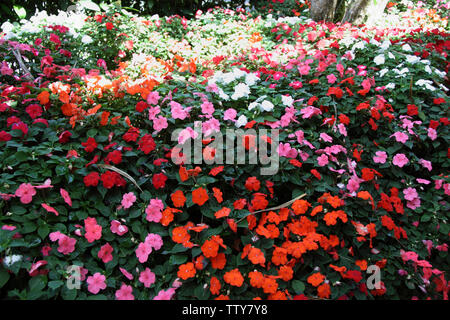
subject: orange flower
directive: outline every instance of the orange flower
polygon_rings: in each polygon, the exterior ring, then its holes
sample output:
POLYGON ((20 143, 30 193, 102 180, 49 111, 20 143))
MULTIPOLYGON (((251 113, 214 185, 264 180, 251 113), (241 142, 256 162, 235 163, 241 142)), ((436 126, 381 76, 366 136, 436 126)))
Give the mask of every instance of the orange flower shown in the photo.
POLYGON ((224 269, 224 268, 226 264, 226 257, 224 253, 218 253, 215 257, 211 257, 210 259, 212 268, 221 270, 224 269))
POLYGON ((163 210, 162 215, 160 222, 163 226, 167 226, 173 221, 174 217, 174 213, 181 212, 183 211, 176 209, 168 207, 167 208, 163 210))
POLYGON ((271 235, 270 231, 263 226, 264 225, 259 225, 256 230, 256 233, 267 238, 270 238, 271 236, 271 235))
POLYGON ((178 226, 180 227, 175 227, 172 231, 172 240, 177 243, 184 243, 190 240, 190 236, 189 234, 183 226, 178 226))
POLYGON ((209 258, 216 257, 218 253, 219 248, 219 244, 215 241, 211 239, 207 240, 206 240, 202 246, 201 249, 205 257, 209 258))
POLYGON ((181 190, 176 190, 171 196, 172 201, 175 207, 179 208, 183 207, 186 201, 186 198, 181 190))
POLYGON ((218 295, 220 293, 221 285, 220 281, 215 277, 212 277, 210 280, 210 290, 211 294, 216 295, 218 295))
POLYGON ((260 181, 255 177, 250 177, 246 180, 245 184, 245 188, 250 191, 258 191, 260 188, 260 181))
POLYGON ((37 95, 37 99, 39 100, 40 104, 44 105, 48 103, 49 102, 49 98, 50 94, 48 91, 43 91, 37 95))
POLYGON ((313 209, 310 214, 311 216, 315 216, 318 213, 323 211, 323 206, 321 205, 319 205, 314 208, 313 209))
POLYGON ((215 298, 215 300, 230 300, 229 296, 225 295, 222 294, 215 298))
POLYGON ((319 272, 318 272, 311 275, 307 278, 307 282, 314 286, 315 287, 319 286, 325 279, 325 276, 323 275, 319 272))
POLYGON ((195 269, 200 270, 201 270, 205 267, 206 263, 205 258, 203 255, 199 255, 194 261, 194 263, 195 269))
POLYGON ((229 216, 229 215, 231 211, 232 210, 226 207, 223 207, 223 208, 219 210, 215 213, 215 217, 218 219, 220 218, 229 216))
POLYGON ((101 118, 100 125, 103 126, 107 125, 110 114, 111 113, 107 111, 103 111, 101 115, 101 118))
POLYGON ((178 277, 184 280, 186 280, 195 276, 196 272, 196 270, 193 263, 192 262, 188 262, 188 263, 180 265, 178 270, 177 275, 178 277))
POLYGON ((202 206, 209 198, 207 192, 207 190, 201 187, 192 192, 192 199, 193 203, 197 204, 200 206, 202 206))
POLYGON ((221 190, 215 187, 211 188, 213 189, 213 195, 216 199, 218 203, 222 203, 223 201, 222 193, 221 190))
POLYGON ((179 172, 180 180, 183 182, 187 180, 189 178, 186 168, 182 166, 180 166, 179 172))
POLYGON ((307 200, 298 199, 297 201, 296 199, 292 205, 292 208, 295 214, 298 215, 306 213, 306 212, 310 206, 311 206, 309 202, 305 201, 307 200))
POLYGON ((343 223, 347 222, 347 216, 345 212, 341 210, 337 210, 339 211, 333 211, 326 213, 323 219, 326 222, 327 226, 334 225, 337 223, 337 218, 339 218, 343 223))
POLYGON ((266 195, 262 193, 255 193, 253 198, 251 202, 252 208, 254 210, 262 210, 266 208, 268 204, 268 202, 266 199, 267 195, 266 195))
POLYGON ((328 196, 326 200, 328 204, 330 204, 333 208, 337 208, 337 207, 341 206, 341 199, 337 196, 328 196))
POLYGON ((362 271, 365 271, 367 268, 368 264, 366 260, 356 260, 355 263, 362 271))
POLYGON ((254 264, 259 264, 262 266, 264 265, 265 261, 264 253, 258 248, 252 247, 249 252, 248 255, 248 259, 254 264))
POLYGON ((273 249, 272 257, 271 261, 276 265, 286 264, 288 260, 287 257, 287 249, 280 247, 275 247, 274 251, 273 249))
POLYGON ((293 270, 291 267, 287 266, 281 266, 278 272, 278 274, 282 280, 287 281, 291 280, 293 277, 293 270))
POLYGON ((330 286, 328 283, 324 283, 317 288, 318 294, 319 297, 324 299, 328 299, 329 298, 331 293, 330 286))
POLYGON ((240 287, 241 287, 244 281, 244 279, 240 271, 236 268, 232 270, 225 273, 223 277, 225 282, 233 286, 240 287))
POLYGON ((227 221, 226 219, 227 223, 232 231, 235 233, 237 233, 237 223, 233 220, 235 219, 227 219, 227 221))
POLYGON ((224 167, 225 166, 219 166, 217 167, 216 167, 210 170, 209 175, 215 176, 221 172, 223 171, 224 167))
POLYGON ((271 292, 272 294, 275 293, 278 289, 278 284, 276 280, 272 278, 266 277, 265 277, 263 285, 263 289, 264 293, 270 294, 271 292))
POLYGON ((261 272, 257 271, 253 271, 249 273, 248 276, 250 279, 250 285, 253 287, 258 288, 262 288, 265 279, 263 274, 261 272))
POLYGON ((271 239, 275 239, 279 237, 280 232, 276 225, 272 224, 268 224, 266 227, 270 234, 269 238, 271 239))

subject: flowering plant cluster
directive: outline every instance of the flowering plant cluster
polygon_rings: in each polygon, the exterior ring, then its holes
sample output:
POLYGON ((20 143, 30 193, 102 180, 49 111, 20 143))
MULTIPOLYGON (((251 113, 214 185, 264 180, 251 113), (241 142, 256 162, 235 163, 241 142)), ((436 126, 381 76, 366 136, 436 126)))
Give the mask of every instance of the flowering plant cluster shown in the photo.
POLYGON ((61 14, 63 18, 38 14, 34 24, 6 25, 0 39, 0 197, 0 297, 11 299, 331 299, 448 299, 448 261, 450 180, 449 175, 448 56, 450 49, 446 19, 435 15, 426 26, 420 21, 382 27, 358 27, 347 24, 316 23, 299 14, 292 17, 277 17, 245 11, 216 8, 189 20, 179 16, 144 18, 113 10, 89 15, 61 14), (214 141, 230 130, 244 130, 240 143, 248 154, 259 152, 258 138, 276 145, 269 151, 278 158, 277 171, 270 175, 261 174, 261 164, 215 162, 222 151, 214 141), (199 138, 203 163, 193 163, 179 146, 199 138), (261 129, 277 129, 278 135, 257 136, 261 129))

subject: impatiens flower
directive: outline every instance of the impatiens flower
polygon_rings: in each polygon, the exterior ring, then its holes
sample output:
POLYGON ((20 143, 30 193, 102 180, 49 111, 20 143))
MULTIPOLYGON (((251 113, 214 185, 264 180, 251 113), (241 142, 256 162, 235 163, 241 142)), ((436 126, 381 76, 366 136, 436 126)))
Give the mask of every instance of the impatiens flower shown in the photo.
POLYGON ((320 114, 322 114, 322 112, 321 110, 317 108, 312 106, 308 106, 300 110, 301 115, 302 113, 302 118, 304 119, 308 119, 315 115, 320 114))
POLYGON ((416 198, 418 198, 418 194, 415 188, 413 188, 409 187, 409 188, 403 190, 403 192, 405 200, 407 200, 411 201, 415 199, 416 198))
POLYGON ((58 211, 52 207, 44 203, 42 203, 41 206, 48 211, 48 212, 53 213, 57 216, 59 215, 58 211))
POLYGON ((239 269, 236 268, 232 270, 225 273, 223 277, 225 282, 233 286, 240 287, 241 287, 244 281, 244 279, 239 269))
POLYGON ((121 236, 126 233, 128 232, 128 227, 124 225, 122 225, 120 221, 116 220, 112 220, 114 221, 111 221, 111 225, 110 228, 111 232, 112 232, 121 236))
POLYGON ((405 143, 408 139, 408 135, 402 132, 395 132, 394 134, 389 137, 395 136, 393 137, 395 137, 397 142, 405 143))
POLYGON ((97 143, 95 139, 91 137, 89 137, 86 142, 82 142, 81 144, 84 148, 85 146, 85 151, 89 153, 93 151, 97 148, 97 143))
POLYGON ((31 184, 27 183, 22 183, 19 187, 15 192, 15 196, 19 197, 22 204, 27 204, 31 202, 33 197, 36 193, 35 189, 31 184))
POLYGON ((65 255, 69 254, 75 250, 75 245, 77 241, 76 239, 72 238, 69 237, 65 235, 58 231, 49 234, 49 237, 51 241, 58 241, 59 246, 57 250, 61 253, 65 255))
POLYGON ((145 239, 145 243, 150 245, 153 249, 158 250, 162 247, 163 243, 163 241, 160 235, 159 234, 149 233, 145 239))
POLYGON ((159 93, 158 91, 151 91, 147 96, 147 103, 150 104, 156 105, 158 102, 160 98, 159 93))
POLYGON ((60 189, 60 193, 65 202, 70 206, 72 206, 72 201, 68 193, 65 189, 61 188, 60 189))
POLYGON ((157 132, 159 132, 164 129, 168 127, 168 125, 167 118, 163 117, 164 116, 159 116, 159 117, 153 120, 153 129, 157 132))
POLYGON ((157 295, 152 299, 154 300, 171 300, 173 296, 175 293, 175 288, 170 288, 166 290, 160 290, 157 295))
POLYGON ((129 193, 124 194, 121 202, 122 206, 126 209, 130 208, 136 200, 136 197, 133 192, 129 192, 129 193))
POLYGON ((120 289, 115 292, 115 296, 117 300, 134 300, 134 297, 132 293, 133 289, 130 285, 126 285, 125 283, 122 283, 122 285, 120 289))
POLYGON ((428 136, 431 140, 435 140, 437 138, 437 134, 436 130, 432 128, 428 128, 427 130, 428 132, 428 136))
POLYGON ((298 154, 298 151, 295 149, 291 147, 289 143, 280 143, 277 150, 280 156, 288 158, 296 158, 298 154))
POLYGON ((156 198, 157 199, 151 199, 150 202, 145 211, 147 221, 152 222, 156 222, 156 223, 160 221, 162 217, 162 213, 161 213, 164 208, 164 204, 163 203, 160 199, 156 198))
POLYGON ((248 121, 246 116, 245 115, 241 115, 238 119, 235 124, 238 128, 246 125, 248 121))
POLYGON ((384 164, 386 162, 387 158, 387 153, 383 151, 377 151, 375 154, 374 158, 373 156, 373 160, 375 163, 379 163, 384 164))
POLYGON ((231 107, 224 112, 224 116, 223 120, 237 121, 235 119, 237 115, 237 111, 231 107))
POLYGON ((88 284, 88 291, 92 293, 93 294, 97 294, 100 290, 104 290, 107 287, 105 282, 106 278, 106 277, 98 272, 93 275, 94 276, 89 276, 86 281, 88 284))
POLYGON ((318 164, 320 166, 324 166, 328 164, 329 160, 327 155, 325 154, 323 154, 317 158, 318 164))
POLYGON ((98 172, 91 172, 91 173, 84 177, 83 180, 85 184, 86 187, 93 186, 97 186, 100 179, 98 172))
POLYGON ((200 206, 202 206, 209 198, 208 193, 207 195, 207 190, 201 187, 196 189, 192 192, 192 201, 200 206))
POLYGON ((393 164, 401 168, 402 167, 409 163, 409 161, 408 159, 404 154, 400 153, 398 154, 396 154, 393 158, 393 164))
POLYGON ((119 269, 124 276, 129 280, 133 280, 133 278, 134 278, 132 274, 130 273, 125 269, 121 267, 119 267, 119 269))
POLYGON ((113 260, 112 251, 113 253, 113 247, 108 243, 101 247, 98 253, 98 258, 102 259, 102 260, 105 264, 113 260))
POLYGON ((97 224, 97 222, 96 218, 93 218, 89 217, 84 220, 85 228, 85 237, 88 241, 90 243, 101 238, 102 234, 102 228, 101 226, 97 224))
POLYGON ((139 277, 139 281, 144 284, 145 287, 148 288, 154 283, 155 283, 155 274, 147 267, 146 269, 141 272, 139 277))
POLYGON ((156 190, 157 189, 163 189, 167 180, 167 176, 163 173, 157 173, 159 174, 154 174, 152 178, 152 183, 156 190))
POLYGON ((320 134, 320 138, 319 139, 326 142, 332 143, 333 140, 332 137, 331 137, 327 134, 323 132, 320 134))
POLYGON ((135 252, 138 259, 140 263, 143 263, 147 261, 148 259, 149 254, 152 252, 152 248, 150 244, 145 242, 140 242, 142 243, 139 243, 138 247, 135 252))

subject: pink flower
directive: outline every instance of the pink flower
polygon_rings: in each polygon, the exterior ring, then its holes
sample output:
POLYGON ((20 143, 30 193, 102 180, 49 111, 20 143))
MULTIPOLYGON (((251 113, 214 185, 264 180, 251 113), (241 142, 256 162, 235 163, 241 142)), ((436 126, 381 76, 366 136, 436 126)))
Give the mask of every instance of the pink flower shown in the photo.
POLYGON ((318 114, 322 114, 322 112, 321 110, 317 108, 312 106, 308 106, 300 110, 301 115, 302 113, 302 118, 305 119, 311 118, 313 116, 318 114))
POLYGON ((152 233, 148 234, 145 240, 145 243, 149 244, 153 249, 158 250, 162 247, 163 243, 163 241, 160 235, 152 233))
POLYGON ((153 129, 158 132, 168 127, 168 125, 167 118, 163 117, 164 116, 159 116, 158 118, 153 120, 153 129))
POLYGON ((416 198, 418 198, 418 194, 415 188, 410 187, 408 188, 403 190, 404 198, 406 200, 412 201, 413 200, 416 198))
POLYGON ((419 162, 422 166, 423 167, 427 169, 429 170, 427 171, 432 171, 432 165, 431 161, 423 160, 425 159, 420 159, 419 162))
POLYGON ((236 120, 235 119, 237 115, 237 111, 231 107, 224 112, 224 116, 223 120, 228 120, 233 121, 235 122, 236 120))
POLYGON ((111 232, 112 232, 121 236, 126 233, 128 232, 128 230, 127 226, 123 225, 117 220, 113 220, 112 222, 111 220, 111 226, 110 228, 111 232))
POLYGON ((393 158, 393 164, 401 168, 402 167, 409 163, 409 161, 408 159, 404 154, 400 153, 398 154, 396 154, 393 158))
POLYGON ((332 143, 333 140, 332 137, 327 134, 322 132, 320 135, 320 136, 319 140, 323 140, 321 141, 332 143))
POLYGON ((435 140, 437 138, 437 134, 436 130, 432 128, 428 128, 428 136, 431 140, 435 140))
POLYGON ((160 107, 158 106, 154 107, 150 106, 148 110, 149 116, 148 115, 149 120, 153 120, 152 121, 156 119, 156 115, 160 113, 160 107))
POLYGON ((407 207, 413 210, 414 210, 419 207, 420 207, 421 203, 420 199, 419 198, 415 198, 411 201, 407 201, 407 207))
POLYGON ((360 188, 360 184, 358 180, 353 177, 348 181, 347 188, 351 193, 355 192, 360 188))
POLYGON ((132 274, 127 271, 126 269, 119 267, 119 269, 124 276, 129 280, 133 280, 133 278, 134 278, 132 274))
POLYGON ((0 69, 0 73, 3 75, 12 75, 14 71, 12 70, 14 69, 11 69, 6 61, 2 61, 2 63, 0 69))
POLYGON ((213 112, 214 114, 215 109, 212 103, 208 101, 204 101, 201 106, 202 112, 204 114, 208 116, 212 116, 213 112))
POLYGON ((156 222, 156 223, 160 221, 162 217, 162 210, 164 209, 164 205, 162 201, 161 200, 156 198, 157 199, 151 199, 150 202, 145 211, 147 215, 146 217, 147 221, 152 222, 156 222))
POLYGON ((329 160, 327 155, 325 154, 323 154, 317 158, 318 162, 318 165, 322 167, 328 164, 329 160))
POLYGON ((373 160, 375 163, 379 163, 384 164, 386 161, 387 157, 387 153, 383 151, 377 151, 375 154, 374 158, 373 156, 373 160))
POLYGON ((148 267, 143 271, 141 272, 139 277, 139 281, 144 284, 145 287, 148 288, 154 283, 155 283, 155 275, 148 267))
POLYGON ((347 136, 347 131, 346 127, 343 123, 339 123, 338 125, 338 129, 340 133, 344 136, 347 136))
POLYGON ((432 182, 426 179, 416 178, 416 180, 418 183, 425 184, 427 185, 431 183, 432 182))
POLYGON ((288 158, 296 158, 298 154, 297 150, 293 148, 292 149, 289 143, 282 144, 284 143, 280 143, 278 149, 278 151, 279 155, 288 158))
POLYGON ((98 258, 102 259, 102 260, 105 264, 113 260, 112 251, 113 253, 113 247, 108 243, 101 247, 98 253, 98 258))
POLYGON ((101 290, 107 289, 106 288, 106 282, 105 284, 106 277, 98 272, 93 275, 94 276, 89 276, 86 281, 87 281, 88 285, 88 291, 92 293, 92 294, 96 294, 101 290))
POLYGON ((51 213, 55 214, 57 216, 59 215, 58 211, 52 207, 44 203, 42 203, 41 206, 46 210, 51 213))
POLYGON ((142 243, 139 243, 138 247, 135 252, 138 259, 140 263, 145 263, 148 259, 149 254, 152 252, 152 247, 149 243, 145 242, 140 242, 142 243))
POLYGON ((134 300, 134 297, 132 293, 133 289, 130 285, 125 285, 123 282, 122 285, 120 289, 116 291, 115 295, 117 300, 134 300))
POLYGON ((29 271, 28 271, 30 276, 34 276, 38 274, 36 270, 42 266, 47 265, 48 262, 45 260, 41 260, 32 264, 32 265, 29 271))
POLYGON ((96 219, 88 217, 84 220, 85 228, 85 237, 88 241, 90 243, 101 238, 102 234, 102 228, 99 224, 98 226, 96 219))
POLYGON ((395 136, 393 137, 395 137, 397 142, 400 142, 404 144, 408 139, 408 135, 402 132, 395 132, 394 134, 389 137, 395 136))
POLYGON ((129 193, 124 194, 121 202, 122 206, 126 209, 130 208, 136 200, 136 197, 133 192, 129 192, 129 193))
POLYGON ((76 239, 72 238, 69 237, 57 231, 58 232, 51 233, 50 236, 50 241, 54 241, 58 240, 58 244, 59 246, 57 250, 61 253, 65 255, 69 254, 75 250, 76 239))
POLYGON ((197 138, 198 134, 198 132, 194 130, 190 127, 187 127, 179 132, 178 139, 178 143, 180 144, 184 144, 187 140, 191 138, 193 139, 197 138))
POLYGON ((331 84, 335 83, 337 79, 335 75, 333 74, 331 74, 327 76, 328 83, 331 84))
POLYGON ((189 112, 191 108, 190 107, 185 109, 178 103, 174 101, 172 101, 169 103, 171 107, 171 111, 173 119, 179 119, 183 120, 189 117, 189 112))
POLYGON ((175 288, 170 288, 166 290, 160 290, 158 294, 152 299, 155 300, 171 300, 173 296, 175 293, 175 288))
POLYGON ((147 103, 150 104, 156 105, 158 102, 160 98, 158 91, 153 91, 149 93, 147 97, 147 103))
POLYGON ((20 197, 20 201, 24 204, 27 204, 31 202, 32 200, 32 198, 36 193, 35 189, 31 184, 27 183, 22 183, 16 191, 14 195, 20 197))
POLYGON ((70 206, 72 206, 72 201, 68 193, 65 189, 61 188, 60 189, 60 193, 65 202, 70 206))
POLYGON ((208 136, 215 132, 220 132, 220 123, 217 119, 213 118, 209 119, 209 120, 202 123, 202 131, 204 135, 205 136, 207 137, 208 136))

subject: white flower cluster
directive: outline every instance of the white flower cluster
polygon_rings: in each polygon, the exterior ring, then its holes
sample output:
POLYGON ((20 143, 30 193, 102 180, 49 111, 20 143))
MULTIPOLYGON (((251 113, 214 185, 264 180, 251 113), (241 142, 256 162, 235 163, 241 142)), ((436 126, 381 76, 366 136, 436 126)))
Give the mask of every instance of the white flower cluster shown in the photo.
POLYGON ((17 262, 21 261, 22 260, 22 256, 20 255, 9 255, 11 256, 6 256, 3 261, 3 262, 6 267, 10 267, 11 266, 17 262))

